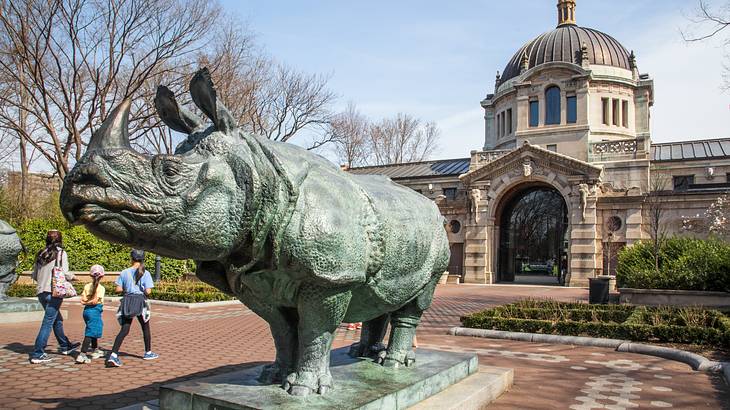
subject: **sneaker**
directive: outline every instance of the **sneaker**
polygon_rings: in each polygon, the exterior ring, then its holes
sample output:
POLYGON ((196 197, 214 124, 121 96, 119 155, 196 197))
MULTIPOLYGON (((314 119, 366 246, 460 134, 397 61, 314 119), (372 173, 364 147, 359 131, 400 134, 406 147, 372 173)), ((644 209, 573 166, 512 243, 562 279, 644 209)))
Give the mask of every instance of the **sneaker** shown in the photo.
POLYGON ((93 359, 98 359, 106 356, 106 353, 101 349, 97 349, 88 355, 93 359))
POLYGON ((58 348, 58 352, 63 355, 68 355, 73 352, 79 348, 80 344, 79 342, 74 342, 76 343, 72 343, 65 349, 61 347, 58 348))
POLYGON ((354 323, 350 323, 349 325, 348 323, 347 329, 348 331, 355 330, 356 330, 356 324, 354 323))
POLYGON ((41 356, 33 358, 30 359, 30 362, 34 364, 46 363, 52 361, 53 359, 48 354, 44 353, 41 356))
POLYGON ((76 358, 75 362, 78 364, 86 364, 91 363, 92 359, 87 356, 86 354, 82 353, 80 353, 76 358))
POLYGON ((150 351, 151 352, 146 352, 143 357, 143 360, 154 360, 160 357, 159 356, 159 355, 155 353, 150 351))
POLYGON ((106 360, 106 366, 109 367, 121 367, 122 363, 118 356, 113 356, 109 355, 111 356, 106 360))

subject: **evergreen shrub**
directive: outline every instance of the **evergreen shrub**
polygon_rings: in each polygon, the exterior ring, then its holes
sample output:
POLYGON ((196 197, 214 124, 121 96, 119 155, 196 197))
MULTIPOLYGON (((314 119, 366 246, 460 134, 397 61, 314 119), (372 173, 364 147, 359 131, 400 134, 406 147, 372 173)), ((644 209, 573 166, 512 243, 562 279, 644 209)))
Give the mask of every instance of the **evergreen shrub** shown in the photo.
POLYGON ((625 248, 619 252, 616 272, 617 286, 624 288, 714 291, 730 292, 730 244, 718 239, 709 239, 705 240, 690 238, 675 237, 663 241, 660 247, 659 256, 659 271, 655 270, 653 244, 647 241, 642 241, 630 247, 625 248))
POLYGON ((730 347, 730 318, 716 310, 696 308, 662 307, 639 307, 623 305, 592 305, 576 303, 565 303, 548 300, 532 300, 497 307, 474 313, 461 318, 462 325, 469 328, 488 329, 505 331, 608 338, 636 341, 695 344, 730 347))

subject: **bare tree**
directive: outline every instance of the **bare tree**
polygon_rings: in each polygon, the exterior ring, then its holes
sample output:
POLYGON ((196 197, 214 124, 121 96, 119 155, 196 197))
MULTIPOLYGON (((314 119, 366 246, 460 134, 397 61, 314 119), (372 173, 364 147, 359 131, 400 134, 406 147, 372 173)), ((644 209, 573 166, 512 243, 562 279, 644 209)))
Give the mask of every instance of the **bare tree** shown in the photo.
MULTIPOLYGON (((16 97, 11 93, 0 92, 0 104, 6 108, 0 111, 0 126, 15 131, 53 167, 58 178, 63 178, 74 161, 82 155, 86 137, 104 119, 111 108, 124 98, 139 95, 148 79, 166 72, 172 73, 177 64, 165 64, 174 59, 184 60, 204 45, 203 39, 219 12, 219 7, 210 1, 180 0, 122 0, 103 2, 88 0, 0 0, 0 76, 6 81, 3 85, 13 84, 23 91, 25 99, 16 97), (19 118, 26 118, 26 124, 21 124, 19 118)), ((150 112, 133 113, 131 124, 142 125, 150 112)))
POLYGON ((366 164, 369 158, 368 133, 370 125, 368 120, 359 112, 354 104, 350 101, 345 111, 334 116, 331 122, 329 131, 339 163, 349 167, 347 168, 366 164))
POLYGON ((664 194, 667 187, 669 178, 667 175, 656 170, 652 170, 649 180, 644 200, 644 210, 645 214, 648 219, 648 232, 653 245, 655 268, 656 272, 659 272, 659 258, 661 246, 666 238, 666 198, 664 194))
MULTIPOLYGON (((698 42, 707 40, 725 35, 723 42, 724 46, 730 46, 730 38, 726 34, 730 25, 730 1, 724 1, 721 6, 713 6, 712 3, 706 0, 698 0, 698 5, 692 16, 687 17, 691 24, 681 32, 683 39, 687 42, 698 42)), ((723 89, 730 89, 730 65, 725 64, 723 78, 723 89)))
POLYGON ((386 118, 370 127, 370 148, 374 164, 379 165, 420 161, 427 159, 437 147, 438 137, 440 133, 435 123, 430 122, 422 125, 421 120, 407 114, 399 113, 393 118, 386 118))
POLYGON ((307 74, 298 71, 267 56, 256 46, 253 36, 245 27, 239 27, 229 20, 216 34, 212 52, 199 56, 200 65, 208 66, 224 102, 241 126, 247 131, 261 135, 273 140, 284 142, 289 141, 303 130, 309 130, 315 137, 308 148, 313 149, 332 141, 332 135, 327 132, 332 117, 331 106, 337 96, 327 88, 328 77, 323 75, 307 74))

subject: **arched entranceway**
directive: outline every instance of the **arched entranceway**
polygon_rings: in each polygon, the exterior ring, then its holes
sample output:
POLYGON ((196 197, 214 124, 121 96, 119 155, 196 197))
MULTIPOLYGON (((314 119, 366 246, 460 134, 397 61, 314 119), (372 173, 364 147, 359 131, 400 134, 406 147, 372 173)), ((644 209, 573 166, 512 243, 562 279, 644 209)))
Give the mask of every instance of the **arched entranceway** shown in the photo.
POLYGON ((567 267, 568 229, 568 217, 566 203, 561 193, 547 184, 532 184, 517 188, 503 199, 497 222, 499 227, 498 266, 497 278, 499 282, 531 284, 547 284, 562 285, 567 267))

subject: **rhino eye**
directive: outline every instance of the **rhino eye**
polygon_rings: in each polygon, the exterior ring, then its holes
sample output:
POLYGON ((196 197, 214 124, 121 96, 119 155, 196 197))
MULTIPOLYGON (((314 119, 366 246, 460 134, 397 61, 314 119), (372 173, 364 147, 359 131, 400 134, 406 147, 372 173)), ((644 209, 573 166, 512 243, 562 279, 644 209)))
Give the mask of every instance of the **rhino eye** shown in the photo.
POLYGON ((154 159, 155 166, 157 170, 158 179, 164 191, 174 195, 176 193, 183 188, 180 183, 185 177, 187 173, 185 166, 178 158, 169 156, 159 156, 154 159))
POLYGON ((162 170, 165 176, 168 177, 174 177, 179 175, 180 174, 179 165, 175 163, 171 162, 164 162, 163 165, 162 170))

